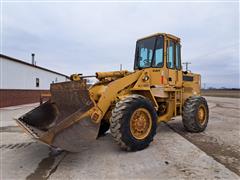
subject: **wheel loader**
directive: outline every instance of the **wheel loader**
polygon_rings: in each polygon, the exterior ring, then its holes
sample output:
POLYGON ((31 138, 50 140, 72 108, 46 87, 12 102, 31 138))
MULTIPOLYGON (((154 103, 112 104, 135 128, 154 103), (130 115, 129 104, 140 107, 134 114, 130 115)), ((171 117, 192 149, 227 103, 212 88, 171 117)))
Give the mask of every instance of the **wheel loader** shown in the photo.
POLYGON ((94 84, 90 86, 86 83, 89 76, 83 76, 80 74, 74 74, 70 76, 70 81, 51 84, 50 89, 51 95, 51 99, 38 107, 20 117, 15 121, 28 133, 41 142, 53 147, 57 147, 70 152, 77 152, 86 147, 100 136, 110 129, 113 138, 119 145, 121 149, 128 151, 136 151, 141 150, 149 146, 153 139, 156 133, 157 124, 161 122, 167 122, 176 116, 182 116, 182 121, 184 126, 187 131, 195 133, 204 131, 208 123, 209 111, 205 98, 201 97, 200 92, 201 82, 200 75, 187 71, 182 71, 181 58, 181 49, 180 38, 170 34, 164 33, 157 33, 137 40, 136 45, 134 65, 134 71, 123 70, 108 72, 97 72, 94 76, 98 81, 94 84))

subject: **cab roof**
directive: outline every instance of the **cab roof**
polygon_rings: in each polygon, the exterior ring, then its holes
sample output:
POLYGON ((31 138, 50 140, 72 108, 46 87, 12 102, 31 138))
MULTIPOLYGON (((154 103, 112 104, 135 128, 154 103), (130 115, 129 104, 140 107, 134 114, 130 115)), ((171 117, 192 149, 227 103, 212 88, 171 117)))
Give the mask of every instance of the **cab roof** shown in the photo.
POLYGON ((152 37, 161 35, 167 37, 168 37, 177 41, 180 42, 180 38, 177 37, 173 35, 165 33, 156 33, 152 34, 148 36, 146 36, 137 40, 137 41, 152 37))

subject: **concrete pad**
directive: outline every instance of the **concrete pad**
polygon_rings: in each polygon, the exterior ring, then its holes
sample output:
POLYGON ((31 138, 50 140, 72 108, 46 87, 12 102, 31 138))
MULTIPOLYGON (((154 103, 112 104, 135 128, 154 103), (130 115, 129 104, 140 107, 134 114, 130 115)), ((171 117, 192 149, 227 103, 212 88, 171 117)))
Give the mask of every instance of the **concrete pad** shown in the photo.
POLYGON ((50 179, 133 179, 137 178, 142 179, 238 179, 239 177, 234 173, 225 168, 223 165, 217 162, 212 158, 208 156, 202 151, 182 137, 163 124, 158 127, 158 133, 150 147, 144 150, 136 152, 127 152, 121 151, 117 145, 113 144, 113 140, 109 135, 98 140, 88 150, 73 154, 68 154, 58 167, 54 174, 50 175, 50 179))
POLYGON ((15 142, 19 142, 20 143, 34 141, 28 137, 30 136, 26 134, 22 129, 18 127, 16 122, 15 122, 14 118, 17 118, 26 113, 34 108, 40 104, 38 103, 34 103, 32 104, 27 104, 16 106, 7 107, 3 108, 0 108, 0 136, 1 142, 0 140, 0 145, 7 144, 11 144, 15 142))
POLYGON ((40 104, 38 103, 35 103, 31 104, 27 104, 16 106, 7 107, 3 108, 0 108, 0 127, 11 126, 16 126, 16 124, 14 120, 13 122, 13 118, 17 118, 29 111, 38 106, 40 104))
POLYGON ((28 145, 17 148, 9 149, 11 148, 1 148, 1 179, 26 179, 26 177, 37 169, 37 167, 39 163, 44 158, 48 156, 48 149, 47 147, 40 144, 35 144, 33 145, 28 145))

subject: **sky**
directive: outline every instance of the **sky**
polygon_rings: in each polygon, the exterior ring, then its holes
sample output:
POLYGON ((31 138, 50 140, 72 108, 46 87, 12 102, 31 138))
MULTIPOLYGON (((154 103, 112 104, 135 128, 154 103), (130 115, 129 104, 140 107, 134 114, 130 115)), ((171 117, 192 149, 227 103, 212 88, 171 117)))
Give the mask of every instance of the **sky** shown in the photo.
POLYGON ((239 3, 235 2, 214 2, 196 3, 190 2, 168 3, 164 2, 158 3, 134 2, 116 3, 110 2, 106 3, 92 3, 42 2, 34 3, 24 2, 2 2, 2 20, 1 24, 2 36, 2 53, 6 55, 26 61, 31 63, 31 53, 36 53, 35 58, 37 65, 69 75, 75 73, 82 73, 85 75, 92 75, 98 71, 107 71, 118 70, 121 63, 124 69, 133 70, 133 65, 136 40, 142 37, 158 32, 164 32, 172 34, 181 38, 182 50, 182 62, 192 62, 189 66, 191 71, 202 74, 202 83, 206 87, 219 87, 240 88, 239 39, 239 3))

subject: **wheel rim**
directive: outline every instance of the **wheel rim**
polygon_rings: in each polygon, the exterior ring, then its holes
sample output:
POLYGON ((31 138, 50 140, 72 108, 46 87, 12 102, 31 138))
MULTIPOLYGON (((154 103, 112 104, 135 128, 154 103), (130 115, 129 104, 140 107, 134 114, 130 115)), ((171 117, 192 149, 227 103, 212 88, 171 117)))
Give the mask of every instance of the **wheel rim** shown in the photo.
POLYGON ((130 128, 131 134, 132 134, 134 138, 141 140, 147 137, 151 130, 152 126, 152 119, 150 113, 144 108, 140 108, 136 110, 135 110, 132 115, 130 121, 130 128))
POLYGON ((198 111, 198 120, 201 125, 203 125, 206 121, 206 110, 205 106, 201 105, 200 104, 198 111))

